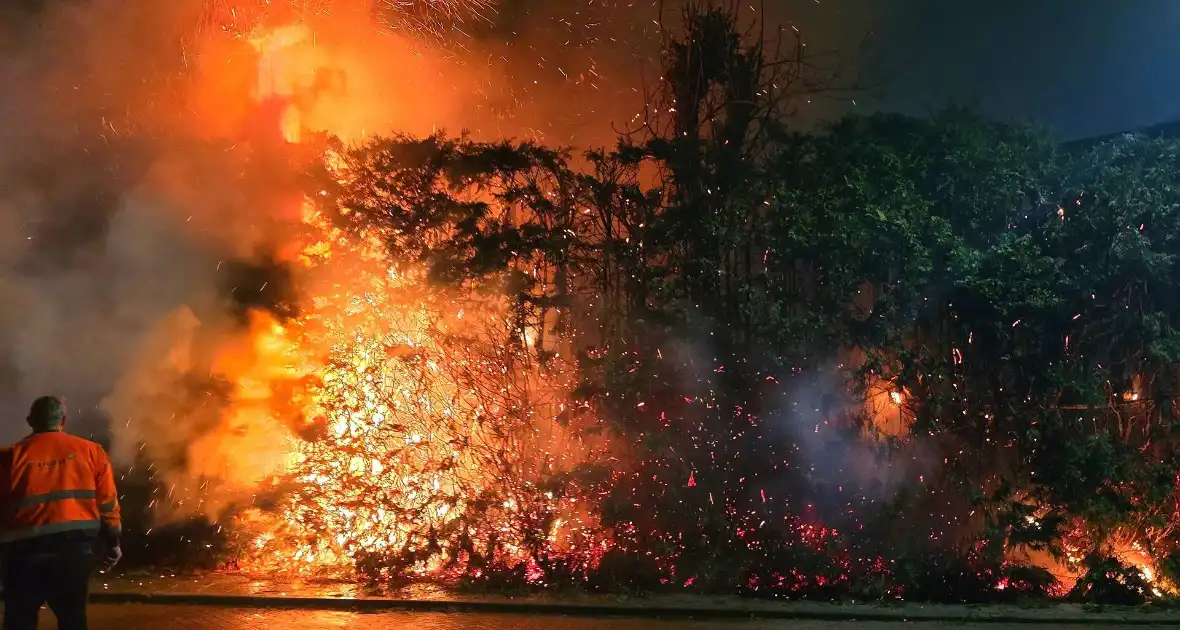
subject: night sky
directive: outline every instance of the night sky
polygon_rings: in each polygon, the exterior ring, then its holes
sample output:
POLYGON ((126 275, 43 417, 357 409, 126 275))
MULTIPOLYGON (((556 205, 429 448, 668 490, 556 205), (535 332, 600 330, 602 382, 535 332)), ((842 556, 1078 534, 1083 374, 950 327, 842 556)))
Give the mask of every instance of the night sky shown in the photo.
MULTIPOLYGON (((866 91, 856 97, 856 111, 883 109, 921 115, 953 103, 970 106, 996 118, 1014 118, 1046 126, 1063 140, 1139 128, 1180 118, 1180 0, 740 0, 746 16, 765 10, 767 23, 797 26, 813 51, 838 51, 845 63, 855 69, 866 91)), ((636 54, 652 62, 657 49, 656 7, 662 5, 670 15, 681 0, 498 0, 492 25, 476 19, 469 29, 497 42, 514 42, 522 50, 511 60, 523 88, 569 79, 558 71, 585 71, 592 56, 598 71, 612 74, 631 90, 638 78, 636 54)), ((848 110, 852 103, 813 103, 813 113, 826 118, 848 110)), ((28 5, 67 6, 79 0, 25 0, 28 5)), ((501 56, 501 48, 484 49, 477 41, 476 53, 501 56)))
POLYGON ((1173 0, 821 0, 778 0, 781 8, 800 11, 812 44, 820 47, 823 39, 833 39, 839 48, 855 52, 857 41, 867 30, 872 33, 859 59, 866 84, 881 85, 879 93, 858 100, 858 109, 868 105, 922 115, 950 103, 968 105, 994 117, 1014 118, 1047 126, 1063 140, 1134 129, 1180 118, 1180 3, 1173 0))
MULTIPOLYGON (((808 118, 830 118, 851 110, 867 113, 879 109, 923 115, 953 104, 969 106, 994 118, 1015 119, 1043 126, 1064 140, 1135 129, 1180 118, 1180 0, 744 0, 738 3, 747 19, 765 10, 765 23, 798 27, 811 51, 823 55, 838 54, 849 78, 854 74, 863 91, 854 99, 813 100, 808 118)), ((504 38, 528 49, 513 64, 523 85, 540 85, 560 78, 554 66, 579 67, 578 58, 595 57, 599 70, 611 71, 622 84, 632 85, 638 73, 635 55, 652 64, 656 55, 656 7, 662 4, 672 15, 679 0, 573 0, 563 5, 547 0, 501 0, 492 39, 504 38), (523 40, 538 37, 550 40, 530 47, 523 40), (588 48, 577 44, 596 39, 588 48)))

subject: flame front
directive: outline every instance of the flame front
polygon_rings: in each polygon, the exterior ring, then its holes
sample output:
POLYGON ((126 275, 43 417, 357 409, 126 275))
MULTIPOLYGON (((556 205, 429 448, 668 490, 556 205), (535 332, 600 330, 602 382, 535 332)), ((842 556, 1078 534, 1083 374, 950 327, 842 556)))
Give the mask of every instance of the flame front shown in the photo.
MULTIPOLYGON (((188 349, 210 323, 183 316, 163 328, 159 338, 144 348, 145 366, 131 374, 106 404, 112 415, 128 419, 117 447, 156 471, 160 461, 183 461, 184 471, 164 479, 167 495, 152 503, 159 519, 199 515, 217 522, 233 514, 235 532, 250 539, 236 565, 265 572, 413 574, 436 572, 461 560, 529 562, 537 547, 524 539, 543 529, 547 545, 590 550, 578 500, 538 489, 537 480, 554 469, 553 442, 539 442, 530 422, 554 405, 520 393, 545 389, 546 378, 527 357, 527 345, 507 342, 523 335, 510 324, 507 301, 498 298, 459 296, 427 286, 424 268, 393 260, 383 243, 339 231, 305 198, 298 208, 272 208, 286 237, 273 245, 282 265, 296 277, 298 308, 282 315, 257 306, 248 312, 248 329, 218 336, 207 362, 188 349), (150 425, 164 403, 176 410, 168 421, 206 427, 196 440, 172 439, 150 425), (177 402, 170 391, 207 367, 210 379, 224 389, 215 395, 205 381, 193 401, 177 402), (161 407, 140 411, 148 395, 161 407)), ((258 110, 270 113, 262 135, 280 154, 303 155, 319 148, 299 145, 318 133, 350 140, 362 137, 374 106, 399 112, 405 105, 374 100, 362 81, 370 69, 344 48, 325 46, 305 20, 296 19, 240 31, 225 29, 216 35, 248 43, 257 66, 250 96, 258 110)))
MULTIPOLYGON (((373 134, 431 131, 440 105, 404 85, 420 86, 423 76, 388 78, 398 62, 416 57, 412 47, 392 43, 394 38, 366 32, 369 3, 341 2, 331 19, 318 20, 316 11, 270 10, 267 2, 257 2, 256 13, 227 8, 216 1, 215 43, 207 42, 191 110, 211 123, 201 136, 246 145, 268 170, 260 180, 280 182, 264 198, 262 241, 293 277, 295 309, 250 306, 245 326, 179 311, 145 344, 141 368, 130 372, 105 407, 123 424, 116 441, 116 458, 148 468, 163 488, 152 506, 161 520, 200 516, 219 523, 232 515, 234 532, 248 542, 233 561, 252 571, 372 576, 441 575, 453 568, 475 577, 494 564, 529 568, 528 578, 538 581, 541 557, 561 551, 564 560, 591 568, 608 545, 640 529, 632 522, 615 523, 612 533, 595 522, 601 497, 565 493, 546 483, 552 474, 566 472, 581 459, 555 418, 570 401, 570 376, 552 365, 540 366, 532 346, 548 336, 514 322, 507 300, 468 288, 432 288, 422 265, 396 259, 382 240, 337 228, 314 200, 303 197, 288 162, 311 159, 333 165, 333 155, 319 145, 324 134, 350 142, 373 134), (367 49, 352 40, 388 37, 367 49)), ((894 382, 895 374, 873 374, 866 389, 863 412, 872 421, 861 444, 866 455, 911 437, 914 408, 923 398, 894 382)), ((1067 589, 1084 575, 1083 549, 1093 549, 1081 523, 1064 540, 1066 559, 1043 552, 1012 555, 1011 563, 1050 568, 1067 589)), ((734 497, 714 496, 716 470, 688 468, 685 484, 703 504, 723 506, 739 540, 770 522, 749 511, 757 527, 741 525, 734 497)), ((1151 554, 1131 534, 1109 550, 1143 574, 1152 588, 1168 592, 1173 586, 1153 574, 1151 554)), ((847 467, 890 487, 927 483, 922 472, 899 480, 910 469, 880 468, 869 457, 850 458, 847 467)), ((824 553, 837 531, 806 519, 784 518, 785 527, 805 545, 824 553)), ((653 558, 667 574, 661 580, 691 587, 697 576, 675 576, 680 531, 653 532, 673 549, 653 558)), ((807 582, 801 568, 750 578, 748 588, 807 582)), ((888 574, 884 558, 865 559, 871 575, 888 574)), ((440 3, 451 17, 452 7, 487 8, 483 1, 440 3)), ((1139 384, 1122 396, 1125 401, 1139 401, 1139 384)), ((840 564, 839 581, 850 581, 852 569, 840 564)), ((774 505, 765 488, 751 495, 774 505)), ((958 348, 950 355, 955 366, 964 360, 958 348)), ((631 549, 652 558, 658 549, 631 549)), ((250 248, 234 242, 235 257, 250 248)))
MULTIPOLYGON (((511 388, 510 355, 487 355, 490 342, 470 316, 467 329, 453 327, 460 318, 443 316, 441 303, 419 289, 425 278, 415 271, 381 264, 382 255, 335 232, 309 212, 309 223, 326 237, 309 245, 302 258, 313 281, 323 287, 299 318, 281 325, 271 320, 260 332, 270 336, 264 361, 289 366, 292 398, 301 401, 285 473, 275 477, 268 489, 280 495, 276 508, 250 515, 251 526, 268 528, 255 542, 256 554, 250 561, 271 571, 281 567, 304 569, 351 569, 363 557, 415 558, 402 568, 421 572, 439 568, 449 558, 440 545, 449 537, 485 538, 497 529, 495 523, 509 523, 516 502, 481 507, 489 531, 468 532, 467 510, 493 487, 497 496, 514 496, 521 461, 512 446, 520 427, 512 426, 500 398, 511 388), (327 242, 353 247, 337 253, 327 247, 327 242)), ((491 330, 499 317, 492 303, 483 314, 491 330)), ((500 536, 510 540, 510 531, 498 531, 500 536)))

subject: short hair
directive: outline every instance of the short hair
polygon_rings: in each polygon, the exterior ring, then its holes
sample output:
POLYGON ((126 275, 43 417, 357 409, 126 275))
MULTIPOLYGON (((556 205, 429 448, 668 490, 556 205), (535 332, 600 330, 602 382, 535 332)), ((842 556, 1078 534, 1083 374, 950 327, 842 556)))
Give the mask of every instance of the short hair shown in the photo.
POLYGON ((31 405, 27 419, 30 426, 36 430, 51 430, 60 428, 66 416, 66 404, 61 398, 53 396, 43 396, 36 399, 31 405))

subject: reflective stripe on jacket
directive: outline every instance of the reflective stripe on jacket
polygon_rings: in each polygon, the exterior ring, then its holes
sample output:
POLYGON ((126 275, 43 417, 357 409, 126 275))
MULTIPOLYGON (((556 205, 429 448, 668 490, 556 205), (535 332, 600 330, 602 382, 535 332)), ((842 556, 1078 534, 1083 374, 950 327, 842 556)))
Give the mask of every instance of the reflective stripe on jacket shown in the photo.
POLYGON ((10 543, 58 533, 78 531, 117 537, 121 529, 121 515, 110 461, 104 450, 94 442, 58 431, 35 433, 5 450, 0 457, 0 543, 10 543))

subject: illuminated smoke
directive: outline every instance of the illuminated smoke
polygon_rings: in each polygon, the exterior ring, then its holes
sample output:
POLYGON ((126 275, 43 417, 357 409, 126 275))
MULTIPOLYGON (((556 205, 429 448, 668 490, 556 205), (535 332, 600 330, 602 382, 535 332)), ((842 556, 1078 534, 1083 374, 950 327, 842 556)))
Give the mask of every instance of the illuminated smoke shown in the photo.
MULTIPOLYGON (((524 99, 500 93, 506 65, 475 52, 462 57, 375 28, 372 13, 342 5, 330 15, 308 6, 278 8, 273 15, 223 3, 124 3, 96 0, 53 9, 39 16, 42 30, 29 29, 19 55, 0 68, 16 87, 0 101, 13 115, 6 145, 36 147, 0 166, 0 180, 10 182, 0 203, 7 247, 0 281, 10 298, 4 308, 7 389, 13 405, 46 391, 59 391, 89 409, 99 400, 111 421, 112 453, 119 464, 150 476, 159 491, 150 507, 164 521, 199 515, 215 520, 264 499, 272 504, 253 526, 273 533, 259 551, 280 553, 322 563, 366 541, 356 528, 366 521, 405 532, 405 521, 442 526, 492 482, 513 500, 494 510, 520 518, 533 513, 534 492, 506 485, 512 478, 481 477, 500 462, 479 459, 479 432, 510 428, 476 405, 441 393, 430 399, 433 416, 388 408, 381 416, 427 423, 416 435, 427 458, 414 464, 421 478, 407 481, 409 469, 373 473, 372 455, 387 453, 385 441, 359 450, 342 443, 337 421, 321 424, 308 400, 318 395, 347 398, 365 390, 323 378, 356 352, 373 356, 357 374, 387 379, 374 385, 388 407, 422 368, 397 364, 406 344, 374 328, 371 340, 350 339, 347 327, 327 336, 289 323, 293 302, 313 317, 336 317, 348 299, 317 306, 339 281, 342 269, 305 264, 309 246, 300 170, 317 156, 314 139, 325 131, 353 142, 377 133, 471 128, 477 137, 534 136, 544 127, 546 107, 569 99, 524 99), (334 461, 351 462, 349 453, 366 455, 371 478, 405 490, 388 502, 389 520, 340 511, 339 494, 318 503, 286 473, 329 474, 334 461), (318 523, 354 532, 330 548, 290 546, 312 530, 300 520, 316 505, 318 523), (449 439, 438 431, 451 415, 476 447, 449 465, 454 473, 429 472, 450 458, 449 439), (317 448, 297 446, 319 430, 333 436, 317 448), (423 503, 413 496, 417 486, 442 494, 423 503), (277 295, 278 268, 292 271, 277 295)), ((575 510, 550 532, 553 539, 578 533, 575 510)), ((455 350, 418 343, 418 351, 446 361, 455 350)), ((454 390, 467 375, 438 375, 454 390)), ((81 431, 106 433, 93 420, 81 431)), ((517 461, 525 473, 537 464, 517 461)), ((366 278, 382 278, 380 266, 366 278)))

